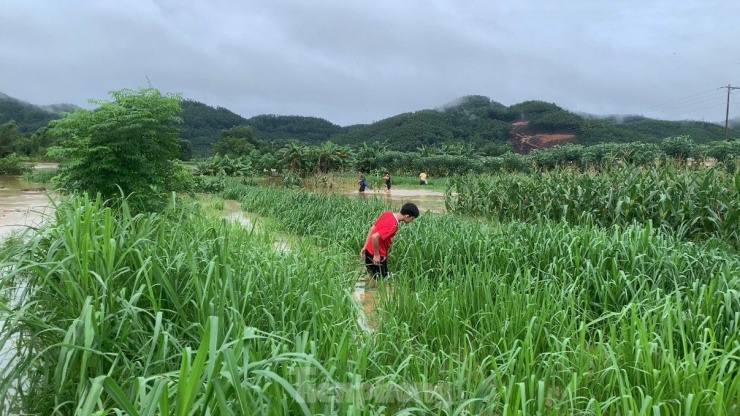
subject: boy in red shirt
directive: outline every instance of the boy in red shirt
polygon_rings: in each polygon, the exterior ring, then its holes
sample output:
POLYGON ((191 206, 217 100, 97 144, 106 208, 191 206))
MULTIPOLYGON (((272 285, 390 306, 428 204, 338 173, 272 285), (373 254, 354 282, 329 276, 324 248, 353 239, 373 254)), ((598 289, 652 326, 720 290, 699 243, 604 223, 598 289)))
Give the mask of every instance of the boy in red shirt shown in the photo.
POLYGON ((379 275, 385 278, 388 274, 387 257, 388 251, 392 244, 392 240, 398 229, 400 222, 409 223, 419 216, 419 209, 414 203, 407 203, 402 206, 400 212, 396 213, 390 211, 386 211, 379 216, 369 230, 366 239, 364 247, 360 250, 360 256, 365 259, 365 264, 368 271, 376 281, 379 275))

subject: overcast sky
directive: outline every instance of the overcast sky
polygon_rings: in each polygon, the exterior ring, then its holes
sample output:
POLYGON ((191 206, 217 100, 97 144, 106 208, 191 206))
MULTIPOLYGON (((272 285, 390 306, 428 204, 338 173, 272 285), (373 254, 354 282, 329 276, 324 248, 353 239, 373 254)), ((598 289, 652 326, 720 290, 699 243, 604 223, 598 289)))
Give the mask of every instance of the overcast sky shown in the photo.
MULTIPOLYGON (((247 118, 261 114, 316 116, 340 125, 371 122, 405 112, 439 107, 464 95, 483 95, 509 106, 527 100, 546 100, 572 111, 600 114, 640 114, 654 118, 724 121, 728 84, 740 87, 740 0, 411 0, 322 0, 300 1, 272 0, 177 0, 165 1, 47 0, 0 0, 0 92, 38 105, 69 103, 89 107, 88 99, 110 99, 108 91, 151 85, 166 93, 182 93, 184 97, 231 110, 247 118)), ((729 117, 740 117, 740 90, 733 91, 729 117)))

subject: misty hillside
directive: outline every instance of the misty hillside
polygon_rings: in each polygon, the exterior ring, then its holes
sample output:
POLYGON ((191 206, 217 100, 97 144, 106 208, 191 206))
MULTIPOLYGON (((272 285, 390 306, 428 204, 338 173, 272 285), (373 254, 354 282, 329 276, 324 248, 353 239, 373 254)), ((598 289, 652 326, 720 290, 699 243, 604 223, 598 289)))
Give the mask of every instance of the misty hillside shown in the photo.
MULTIPOLYGON (((337 143, 344 144, 371 143, 375 142, 386 143, 390 149, 410 151, 422 146, 461 141, 479 147, 493 144, 508 143, 520 151, 528 151, 523 146, 517 146, 517 141, 529 139, 539 144, 528 148, 549 147, 555 144, 570 143, 590 145, 602 142, 645 142, 658 143, 665 137, 688 135, 698 144, 724 139, 724 127, 717 124, 697 121, 670 121, 650 119, 642 116, 628 116, 586 117, 566 110, 554 104, 535 100, 527 101, 507 107, 484 96, 468 96, 434 110, 425 110, 401 114, 366 125, 349 126, 331 139, 337 143)), ((735 137, 740 136, 739 132, 733 131, 735 137)))
POLYGON ((44 106, 34 105, 12 97, 0 92, 0 124, 4 124, 10 121, 15 121, 17 128, 20 133, 29 133, 34 132, 40 128, 46 126, 48 122, 59 117, 62 112, 71 112, 78 107, 71 104, 56 104, 44 106))
POLYGON ((732 128, 740 128, 740 116, 737 117, 732 119, 729 119, 728 124, 729 127, 732 128))

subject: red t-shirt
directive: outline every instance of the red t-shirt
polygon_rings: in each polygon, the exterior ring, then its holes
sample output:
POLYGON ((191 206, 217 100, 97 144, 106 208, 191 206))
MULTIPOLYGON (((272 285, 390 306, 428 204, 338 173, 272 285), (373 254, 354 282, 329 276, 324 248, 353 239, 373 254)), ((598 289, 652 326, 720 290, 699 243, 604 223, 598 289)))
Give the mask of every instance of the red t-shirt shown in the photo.
MULTIPOLYGON (((379 253, 381 257, 387 257, 388 250, 392 244, 392 240, 398 229, 399 223, 392 211, 386 211, 379 216, 373 224, 375 228, 374 232, 379 233, 379 253)), ((368 254, 376 254, 373 252, 372 239, 370 239, 366 244, 365 249, 368 254)))

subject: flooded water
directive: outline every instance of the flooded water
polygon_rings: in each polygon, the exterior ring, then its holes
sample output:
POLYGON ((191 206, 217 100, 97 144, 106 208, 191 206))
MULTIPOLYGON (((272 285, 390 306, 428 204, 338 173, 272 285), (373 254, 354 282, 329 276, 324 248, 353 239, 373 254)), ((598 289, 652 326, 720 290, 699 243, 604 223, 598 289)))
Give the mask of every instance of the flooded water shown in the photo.
POLYGON ((429 211, 434 212, 446 212, 444 200, 444 193, 440 191, 425 189, 399 189, 393 188, 389 193, 384 190, 371 190, 360 193, 356 190, 343 192, 347 195, 354 195, 360 198, 378 198, 386 201, 399 208, 405 203, 410 202, 416 204, 421 212, 429 211))
POLYGON ((378 293, 376 289, 365 288, 365 282, 359 282, 355 284, 352 293, 353 298, 363 310, 358 315, 357 321, 361 329, 367 332, 374 332, 377 328, 377 321, 375 311, 378 293))
POLYGON ((379 317, 376 307, 384 296, 386 300, 393 295, 394 287, 390 282, 380 283, 381 287, 376 283, 372 285, 368 285, 368 280, 364 280, 356 283, 352 292, 352 296, 355 302, 359 305, 361 309, 358 314, 357 322, 362 329, 367 332, 374 332, 378 329, 379 317))
MULTIPOLYGON (((52 208, 50 198, 45 191, 41 189, 39 184, 22 180, 17 176, 0 175, 0 244, 10 236, 26 229, 39 226, 52 212, 52 208)), ((0 346, 0 369, 6 368, 16 355, 14 343, 15 338, 11 338, 4 344, 0 346)), ((8 403, 0 403, 0 412, 8 415, 8 403)), ((3 320, 0 316, 0 332, 3 325, 3 320)), ((9 295, 12 299, 14 294, 9 295)))
POLYGON ((45 190, 41 189, 39 184, 23 181, 17 176, 0 175, 0 242, 15 232, 37 226, 50 214, 52 209, 50 199, 45 190))

